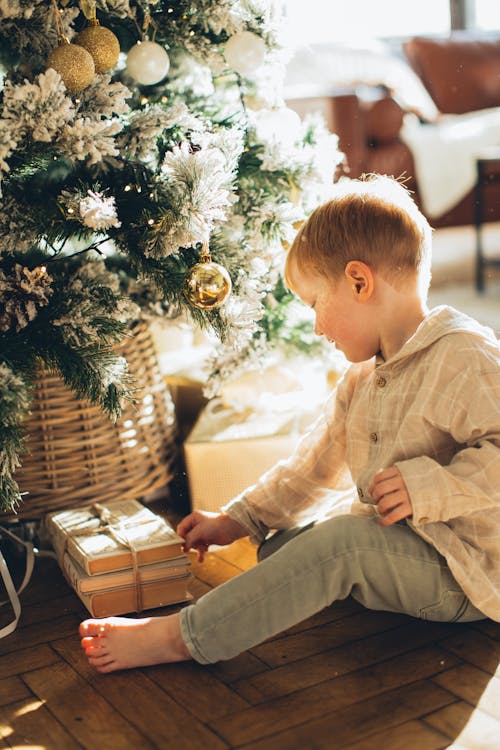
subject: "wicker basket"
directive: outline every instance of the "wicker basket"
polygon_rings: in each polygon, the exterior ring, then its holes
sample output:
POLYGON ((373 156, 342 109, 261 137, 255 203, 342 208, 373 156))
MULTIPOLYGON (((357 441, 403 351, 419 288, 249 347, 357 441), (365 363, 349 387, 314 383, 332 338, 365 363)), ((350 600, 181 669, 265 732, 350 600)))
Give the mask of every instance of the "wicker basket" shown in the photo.
POLYGON ((119 346, 116 350, 126 358, 137 388, 136 404, 125 408, 119 420, 114 422, 102 413, 101 409, 77 398, 58 376, 41 371, 36 385, 30 417, 27 423, 27 452, 15 477, 24 496, 22 505, 14 517, 4 513, 4 517, 37 519, 47 512, 106 500, 139 498, 167 485, 172 478, 171 467, 176 453, 176 425, 174 405, 167 386, 159 371, 153 340, 147 327, 141 324, 134 329, 134 335, 119 346))

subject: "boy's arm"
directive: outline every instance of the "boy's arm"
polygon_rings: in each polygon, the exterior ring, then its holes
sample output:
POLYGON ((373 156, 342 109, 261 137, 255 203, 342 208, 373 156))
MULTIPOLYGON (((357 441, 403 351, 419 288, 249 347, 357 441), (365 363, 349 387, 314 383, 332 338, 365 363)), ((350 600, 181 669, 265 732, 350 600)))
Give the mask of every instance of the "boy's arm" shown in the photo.
POLYGON ((355 378, 347 372, 336 391, 327 401, 324 412, 301 440, 293 454, 288 460, 280 462, 263 475, 260 480, 224 507, 223 511, 246 527, 252 539, 257 542, 261 542, 269 529, 285 529, 298 524, 310 512, 324 501, 330 505, 334 502, 334 490, 339 490, 339 496, 345 499, 345 490, 352 487, 352 480, 345 463, 345 420, 348 402, 354 388, 355 378))
POLYGON ((500 368, 494 368, 478 371, 478 367, 471 366, 458 375, 440 394, 440 401, 449 411, 449 425, 444 425, 459 447, 449 464, 444 466, 426 456, 396 462, 410 497, 413 510, 413 520, 417 525, 437 521, 445 522, 451 519, 500 506, 500 368))

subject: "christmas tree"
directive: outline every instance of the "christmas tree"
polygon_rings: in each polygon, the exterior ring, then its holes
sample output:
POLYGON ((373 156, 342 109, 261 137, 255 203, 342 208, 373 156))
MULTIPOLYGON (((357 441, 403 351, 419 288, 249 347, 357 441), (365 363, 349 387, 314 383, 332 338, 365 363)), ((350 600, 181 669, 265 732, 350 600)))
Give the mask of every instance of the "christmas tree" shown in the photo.
POLYGON ((301 121, 282 101, 286 52, 280 36, 284 18, 280 3, 267 0, 0 0, 0 510, 12 510, 20 500, 14 472, 22 460, 25 436, 23 430, 38 364, 60 374, 69 387, 113 417, 131 393, 126 364, 113 350, 139 318, 187 316, 192 325, 212 330, 222 341, 212 362, 211 388, 214 393, 224 379, 264 357, 269 348, 308 349, 314 341, 309 323, 292 315, 294 303, 282 280, 283 254, 298 225, 328 192, 339 157, 336 139, 318 118, 301 121))

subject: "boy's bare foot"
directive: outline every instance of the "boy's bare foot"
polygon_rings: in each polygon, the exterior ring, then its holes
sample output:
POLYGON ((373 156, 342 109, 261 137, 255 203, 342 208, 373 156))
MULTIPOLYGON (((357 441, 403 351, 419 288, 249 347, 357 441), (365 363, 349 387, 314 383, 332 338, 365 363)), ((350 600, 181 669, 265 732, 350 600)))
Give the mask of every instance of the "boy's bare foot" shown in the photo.
POLYGON ((90 665, 100 672, 110 672, 122 669, 186 660, 192 658, 182 640, 178 613, 168 616, 137 619, 118 617, 85 620, 80 626, 81 645, 84 650, 90 665))

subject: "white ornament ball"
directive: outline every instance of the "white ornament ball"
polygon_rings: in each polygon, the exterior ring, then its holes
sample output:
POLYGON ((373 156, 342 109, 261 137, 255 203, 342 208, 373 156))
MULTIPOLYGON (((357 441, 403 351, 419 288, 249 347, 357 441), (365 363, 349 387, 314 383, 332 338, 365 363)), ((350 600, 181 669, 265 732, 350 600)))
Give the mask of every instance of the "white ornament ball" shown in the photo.
POLYGON ((251 32, 247 31, 242 31, 229 38, 226 44, 224 53, 227 64, 235 71, 241 75, 246 76, 250 75, 263 64, 266 52, 266 46, 262 38, 251 32))
POLYGON ((155 42, 147 40, 138 42, 129 51, 127 57, 127 69, 131 77, 140 84, 147 85, 152 85, 157 83, 163 79, 167 75, 170 65, 169 57, 164 47, 155 42))
POLYGON ((254 114, 254 120, 257 137, 264 141, 271 142, 277 142, 289 147, 293 145, 299 138, 301 133, 301 120, 298 114, 293 110, 287 107, 280 107, 272 109, 264 109, 260 110, 254 114))

